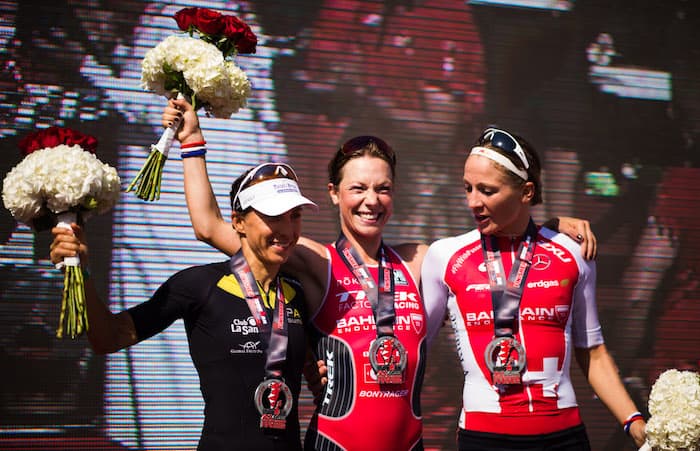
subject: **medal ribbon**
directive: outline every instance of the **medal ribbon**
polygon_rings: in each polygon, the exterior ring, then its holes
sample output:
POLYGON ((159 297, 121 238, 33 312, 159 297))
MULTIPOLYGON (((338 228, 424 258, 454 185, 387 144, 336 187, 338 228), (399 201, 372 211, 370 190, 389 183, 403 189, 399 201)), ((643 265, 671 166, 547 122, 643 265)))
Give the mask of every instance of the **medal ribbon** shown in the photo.
POLYGON ((376 283, 358 252, 357 252, 341 231, 341 233, 335 244, 336 249, 344 263, 357 279, 361 285, 371 303, 377 330, 377 336, 394 336, 393 328, 395 320, 394 297, 394 283, 393 270, 386 260, 386 252, 382 241, 379 252, 378 283, 376 283))
POLYGON ((495 333, 495 337, 512 337, 515 327, 525 282, 530 268, 536 244, 537 229, 532 219, 530 219, 526 232, 519 246, 516 257, 506 282, 500 251, 498 248, 497 237, 492 235, 489 240, 482 233, 481 242, 484 258, 490 281, 495 333))
POLYGON ((243 292, 250 311, 260 332, 260 335, 265 346, 266 358, 265 372, 267 377, 273 377, 282 378, 282 366, 285 362, 288 342, 288 328, 282 284, 278 276, 275 280, 276 288, 276 305, 271 308, 272 319, 263 303, 259 288, 254 276, 241 250, 231 257, 230 268, 243 292))

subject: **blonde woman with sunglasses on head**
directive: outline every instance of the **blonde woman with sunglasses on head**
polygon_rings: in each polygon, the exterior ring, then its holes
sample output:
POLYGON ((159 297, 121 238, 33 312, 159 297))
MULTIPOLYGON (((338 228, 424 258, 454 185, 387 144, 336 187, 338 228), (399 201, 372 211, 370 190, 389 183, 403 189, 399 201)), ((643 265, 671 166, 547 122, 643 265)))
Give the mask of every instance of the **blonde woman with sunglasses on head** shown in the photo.
MULTIPOLYGON (((259 450, 301 450, 298 406, 302 369, 306 360, 307 342, 303 321, 306 307, 305 295, 298 281, 279 270, 293 252, 301 234, 302 207, 318 208, 301 194, 294 170, 286 164, 266 163, 249 170, 234 182, 231 190, 232 222, 239 245, 230 260, 189 268, 178 272, 161 285, 149 300, 114 315, 99 299, 91 281, 86 284, 89 341, 95 351, 102 354, 115 352, 145 340, 163 331, 179 318, 184 321, 191 357, 199 376, 201 390, 205 403, 205 417, 198 450, 252 449, 259 450)), ((87 264, 87 245, 83 228, 73 223, 72 230, 53 228, 55 238, 51 247, 51 258, 54 263, 79 253, 82 266, 87 264)))
POLYGON ((447 309, 454 330, 464 375, 463 404, 459 420, 458 443, 460 450, 548 450, 587 451, 590 447, 579 411, 569 371, 571 360, 575 358, 592 388, 639 447, 644 443, 644 421, 622 384, 615 365, 605 346, 595 303, 596 266, 581 257, 578 244, 561 233, 533 224, 531 207, 542 202, 542 186, 539 157, 526 141, 503 130, 490 128, 484 132, 466 158, 463 180, 468 206, 478 227, 465 234, 440 240, 432 244, 423 261, 422 285, 425 302, 440 311, 447 309))
MULTIPOLYGON (((349 140, 337 150, 328 165, 328 194, 338 210, 341 234, 334 243, 324 244, 303 237, 283 268, 301 282, 305 290, 317 356, 325 362, 328 379, 305 438, 306 449, 376 449, 417 450, 423 448, 420 394, 426 359, 427 337, 435 335, 443 322, 444 311, 435 314, 423 304, 419 290, 421 264, 427 245, 411 243, 390 246, 383 242, 382 233, 393 212, 396 156, 390 146, 378 137, 360 136, 349 140)), ((228 254, 236 253, 241 244, 221 215, 208 179, 203 153, 183 158, 186 201, 197 237, 228 254)), ((196 115, 186 100, 171 100, 163 113, 163 126, 182 121, 177 137, 185 149, 205 143, 196 115)), ((593 239, 587 222, 575 222, 572 229, 593 239)))

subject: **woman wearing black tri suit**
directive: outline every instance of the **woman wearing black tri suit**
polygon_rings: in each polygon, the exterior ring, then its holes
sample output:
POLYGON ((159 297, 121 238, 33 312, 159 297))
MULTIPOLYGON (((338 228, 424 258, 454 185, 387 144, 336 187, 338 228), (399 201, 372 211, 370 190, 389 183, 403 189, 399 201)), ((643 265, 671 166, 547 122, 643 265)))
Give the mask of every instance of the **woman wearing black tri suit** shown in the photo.
MULTIPOLYGON (((188 268, 170 277, 149 300, 114 315, 98 298, 90 279, 86 282, 87 309, 90 327, 88 337, 94 350, 99 353, 116 352, 161 332, 179 318, 184 320, 192 360, 200 378, 200 385, 205 404, 205 417, 198 450, 301 450, 299 422, 297 406, 306 351, 306 340, 303 322, 305 303, 304 294, 297 280, 279 272, 281 265, 287 260, 301 233, 302 206, 316 207, 314 203, 301 195, 294 171, 286 164, 266 163, 251 169, 234 182, 231 192, 233 226, 240 240, 241 248, 230 260, 188 268)), ((50 249, 53 263, 80 252, 82 265, 87 265, 87 249, 84 230, 73 223, 72 230, 53 228, 55 239, 50 249)))

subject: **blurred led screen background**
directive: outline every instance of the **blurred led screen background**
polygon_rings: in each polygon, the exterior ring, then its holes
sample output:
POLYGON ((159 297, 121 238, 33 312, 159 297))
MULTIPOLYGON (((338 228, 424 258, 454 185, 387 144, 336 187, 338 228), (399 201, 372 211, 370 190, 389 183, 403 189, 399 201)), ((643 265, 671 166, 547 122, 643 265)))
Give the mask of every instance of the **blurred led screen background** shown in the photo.
MULTIPOLYGON (((546 0, 498 1, 419 0, 410 1, 300 0, 161 2, 88 0, 0 1, 0 174, 4 176, 21 159, 16 143, 27 133, 56 124, 98 136, 97 157, 118 168, 124 189, 136 174, 160 132, 160 114, 166 100, 140 88, 140 63, 146 51, 178 30, 172 15, 182 7, 199 6, 238 16, 251 25, 259 38, 257 54, 236 58, 254 85, 249 106, 227 120, 200 116, 209 149, 207 160, 213 187, 225 217, 230 216, 228 194, 231 182, 247 167, 269 160, 290 162, 300 175, 303 190, 321 206, 319 214, 304 216, 304 233, 323 242, 337 237, 337 215, 326 195, 326 163, 342 140, 360 134, 374 134, 390 142, 399 156, 395 213, 385 234, 385 242, 431 241, 472 228, 460 178, 466 149, 486 125, 497 124, 528 138, 544 160, 545 205, 535 208, 537 221, 560 215, 588 218, 598 238, 598 303, 607 343, 638 406, 645 407, 649 387, 664 368, 697 368, 700 357, 700 201, 698 144, 700 128, 700 7, 694 1, 546 0)), ((105 357, 92 354, 86 340, 57 340, 55 336, 63 278, 48 260, 49 232, 34 233, 2 208, 0 220, 0 449, 194 449, 200 434, 203 404, 181 321, 159 335, 129 349, 105 357)), ((115 312, 145 300, 170 275, 187 266, 222 260, 226 257, 195 239, 184 204, 181 162, 173 157, 166 162, 160 202, 147 203, 124 191, 114 211, 88 221, 92 273, 101 295, 115 312)), ((462 377, 449 326, 431 349, 422 397, 426 449, 454 449, 462 377)), ((594 450, 619 450, 631 446, 612 417, 589 390, 577 367, 573 369, 579 400, 594 450)), ((302 398, 302 431, 312 410, 307 391, 302 398)))

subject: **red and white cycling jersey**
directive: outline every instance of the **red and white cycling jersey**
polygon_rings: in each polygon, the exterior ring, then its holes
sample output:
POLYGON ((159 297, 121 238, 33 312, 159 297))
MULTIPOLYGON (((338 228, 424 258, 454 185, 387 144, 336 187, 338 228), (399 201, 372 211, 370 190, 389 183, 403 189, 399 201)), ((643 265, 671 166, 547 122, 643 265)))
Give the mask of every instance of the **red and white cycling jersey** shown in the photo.
MULTIPOLYGON (((515 336, 525 349, 527 361, 521 385, 495 385, 484 358, 485 349, 494 336, 493 312, 489 278, 487 273, 478 229, 456 237, 439 240, 431 245, 424 259, 421 276, 424 300, 429 317, 444 314, 446 307, 455 332, 457 349, 465 375, 462 411, 458 425, 463 429, 502 434, 529 435, 550 433, 578 425, 581 421, 569 372, 574 347, 587 348, 604 343, 595 304, 595 264, 581 258, 579 245, 563 235, 542 227, 539 231, 533 259, 525 284, 520 304, 515 336)), ((509 274, 521 239, 498 238, 498 244, 505 274, 509 274)))
MULTIPOLYGON (((401 450, 422 449, 422 424, 420 408, 420 391, 424 374, 426 325, 423 303, 417 286, 408 268, 392 249, 388 247, 387 260, 393 269, 395 289, 394 303, 395 311, 394 333, 407 351, 407 367, 405 371, 405 382, 401 384, 379 384, 369 361, 369 348, 377 333, 371 304, 360 284, 341 259, 333 245, 328 245, 327 250, 330 259, 329 288, 322 306, 312 319, 312 323, 318 334, 316 347, 319 357, 325 360, 328 371, 328 382, 305 437, 305 449, 335 450, 340 449, 358 450, 362 449, 401 450)), ((367 265, 372 277, 377 281, 377 267, 367 265)))

